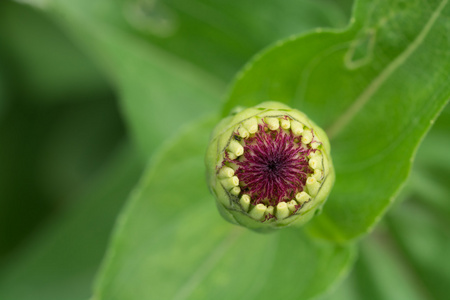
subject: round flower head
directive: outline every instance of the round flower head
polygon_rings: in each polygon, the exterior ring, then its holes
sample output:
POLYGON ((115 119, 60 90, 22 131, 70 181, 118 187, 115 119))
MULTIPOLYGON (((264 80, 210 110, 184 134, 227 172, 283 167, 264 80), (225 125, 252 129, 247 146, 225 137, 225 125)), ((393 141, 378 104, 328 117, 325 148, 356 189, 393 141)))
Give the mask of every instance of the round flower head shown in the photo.
POLYGON ((212 192, 216 198, 219 211, 228 221, 254 229, 267 229, 287 226, 293 224, 301 225, 311 219, 324 203, 333 185, 335 176, 331 161, 329 141, 324 131, 311 121, 302 113, 283 104, 275 102, 265 102, 255 107, 245 109, 222 120, 214 130, 207 153, 206 160, 208 180, 212 192))

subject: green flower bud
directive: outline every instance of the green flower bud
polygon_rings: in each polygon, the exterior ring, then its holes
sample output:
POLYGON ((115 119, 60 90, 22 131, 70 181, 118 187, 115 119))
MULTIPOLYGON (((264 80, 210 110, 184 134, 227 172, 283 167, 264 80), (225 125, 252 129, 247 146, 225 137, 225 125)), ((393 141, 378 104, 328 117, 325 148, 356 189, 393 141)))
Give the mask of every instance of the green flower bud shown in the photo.
POLYGON ((260 231, 293 225, 301 225, 308 221, 319 211, 329 195, 335 179, 334 169, 331 162, 329 141, 323 130, 299 111, 277 102, 264 102, 257 106, 241 110, 222 120, 215 128, 206 154, 207 179, 212 193, 216 198, 217 205, 222 216, 230 222, 260 231))

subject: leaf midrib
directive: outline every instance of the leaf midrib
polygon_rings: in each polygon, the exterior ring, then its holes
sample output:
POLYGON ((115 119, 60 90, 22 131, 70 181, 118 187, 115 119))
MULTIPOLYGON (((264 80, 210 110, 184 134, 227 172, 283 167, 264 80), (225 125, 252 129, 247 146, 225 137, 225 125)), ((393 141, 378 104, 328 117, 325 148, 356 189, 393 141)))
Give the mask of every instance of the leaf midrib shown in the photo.
POLYGON ((448 3, 448 0, 443 0, 433 12, 421 31, 408 47, 391 62, 367 87, 344 113, 336 119, 336 120, 326 131, 330 140, 334 139, 353 119, 372 97, 389 77, 402 65, 423 42, 443 10, 448 3))

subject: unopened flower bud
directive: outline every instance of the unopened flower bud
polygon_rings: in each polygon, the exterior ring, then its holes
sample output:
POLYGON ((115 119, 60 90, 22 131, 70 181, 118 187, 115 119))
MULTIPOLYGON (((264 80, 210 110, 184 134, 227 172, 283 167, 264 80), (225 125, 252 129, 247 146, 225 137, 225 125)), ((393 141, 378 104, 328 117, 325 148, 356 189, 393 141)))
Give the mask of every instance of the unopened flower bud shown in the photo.
POLYGON ((329 141, 323 130, 299 111, 277 102, 265 102, 257 106, 242 110, 222 120, 214 129, 206 157, 208 183, 213 194, 216 198, 219 210, 227 221, 253 229, 260 230, 303 224, 312 218, 325 202, 332 188, 335 177, 334 170, 331 162, 329 141))

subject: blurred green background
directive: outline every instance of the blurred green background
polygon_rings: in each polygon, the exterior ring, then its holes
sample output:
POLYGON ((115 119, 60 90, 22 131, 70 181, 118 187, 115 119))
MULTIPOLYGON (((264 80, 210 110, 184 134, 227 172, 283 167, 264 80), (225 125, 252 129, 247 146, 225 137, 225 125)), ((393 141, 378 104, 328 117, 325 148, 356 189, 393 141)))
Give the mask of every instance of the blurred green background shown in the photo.
POLYGON ((125 141, 126 133, 117 106, 116 96, 104 77, 86 56, 76 47, 69 40, 53 22, 40 12, 23 5, 3 1, 0 5, 0 195, 0 258, 2 262, 23 244, 25 240, 33 235, 50 219, 64 211, 72 203, 114 152, 117 147, 125 141))
MULTIPOLYGON (((51 219, 69 209, 112 157, 129 140, 120 112, 117 93, 107 74, 71 40, 55 21, 43 12, 30 6, 10 1, 2 1, 0 7, 0 261, 4 261, 9 256, 51 219)), ((190 25, 181 27, 173 35, 165 20, 170 18, 162 2, 156 11, 162 15, 156 17, 155 31, 143 30, 139 19, 126 24, 140 39, 153 44, 164 51, 200 66, 220 78, 225 83, 230 81, 235 74, 254 54, 277 40, 319 26, 344 27, 350 14, 351 1, 306 1, 299 3, 288 1, 271 10, 268 0, 255 7, 251 1, 243 1, 215 7, 203 5, 204 12, 190 13, 188 3, 181 1, 167 1, 169 5, 188 12, 181 15, 184 19, 176 22, 190 25), (207 12, 223 15, 221 23, 208 20, 207 12), (271 26, 260 28, 261 21, 270 22, 271 26), (208 22, 213 25, 205 29, 200 26, 208 22)), ((134 4, 151 5, 154 1, 121 1, 125 8, 134 4)), ((196 8, 201 7, 199 1, 196 8)))
MULTIPOLYGON (((138 147, 141 139, 128 133, 133 124, 125 124, 122 111, 127 107, 118 101, 126 92, 119 88, 118 77, 102 59, 102 53, 85 52, 86 46, 74 37, 81 33, 68 34, 58 21, 38 9, 10 1, 1 1, 0 9, 0 294, 12 300, 31 299, 85 299, 89 297, 93 278, 103 256, 114 221, 129 193, 138 180, 148 157, 159 144, 160 137, 155 137, 151 144, 138 147)), ((219 101, 236 72, 254 55, 277 40, 318 27, 344 28, 350 18, 352 2, 347 0, 331 1, 283 1, 274 6, 273 2, 244 0, 223 4, 212 1, 196 1, 194 5, 186 1, 116 1, 103 9, 109 12, 107 22, 123 23, 122 29, 133 36, 137 42, 149 45, 162 57, 185 71, 193 67, 205 77, 211 77, 219 101), (152 19, 141 17, 140 13, 151 7, 152 19), (123 14, 118 15, 110 8, 120 4, 123 14), (262 21, 270 26, 261 27, 262 21)), ((396 203, 403 209, 394 209, 372 235, 364 240, 360 257, 351 276, 329 299, 444 299, 450 279, 450 268, 447 262, 440 262, 450 248, 450 216, 449 195, 450 161, 446 152, 450 147, 448 135, 450 112, 446 109, 420 151, 410 183, 401 198, 409 201, 396 203), (436 157, 443 159, 447 164, 436 163, 436 157), (433 147, 437 143, 445 147, 433 147)), ((169 81, 161 89, 174 87, 169 81)))

